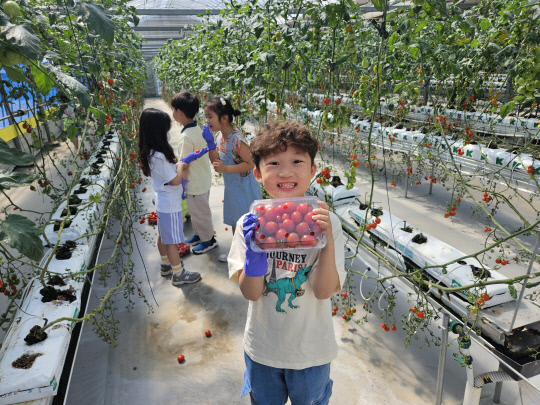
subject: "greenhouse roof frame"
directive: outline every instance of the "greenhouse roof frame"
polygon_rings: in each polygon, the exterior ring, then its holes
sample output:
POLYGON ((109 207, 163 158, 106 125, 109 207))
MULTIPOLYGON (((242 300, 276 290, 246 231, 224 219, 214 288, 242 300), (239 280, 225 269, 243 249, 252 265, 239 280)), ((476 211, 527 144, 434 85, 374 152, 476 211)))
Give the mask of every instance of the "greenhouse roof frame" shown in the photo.
MULTIPOLYGON (((146 43, 152 42, 152 46, 143 46, 143 54, 146 59, 151 59, 158 53, 160 48, 170 40, 177 40, 193 30, 189 26, 201 24, 201 16, 219 16, 223 10, 224 2, 215 0, 200 0, 187 2, 183 0, 138 0, 127 3, 136 7, 137 12, 141 17, 139 25, 133 26, 133 30, 140 34, 146 43), (152 33, 162 32, 162 35, 152 37, 152 33), (194 8, 185 7, 186 5, 198 7, 194 8), (206 4, 209 8, 203 8, 206 4)), ((365 13, 364 18, 369 19, 379 19, 382 15, 368 0, 355 0, 361 7, 365 13)), ((457 6, 463 9, 470 8, 478 4, 481 0, 462 0, 457 6)), ((403 1, 389 7, 390 10, 402 8, 406 9, 411 7, 411 1, 403 1)))

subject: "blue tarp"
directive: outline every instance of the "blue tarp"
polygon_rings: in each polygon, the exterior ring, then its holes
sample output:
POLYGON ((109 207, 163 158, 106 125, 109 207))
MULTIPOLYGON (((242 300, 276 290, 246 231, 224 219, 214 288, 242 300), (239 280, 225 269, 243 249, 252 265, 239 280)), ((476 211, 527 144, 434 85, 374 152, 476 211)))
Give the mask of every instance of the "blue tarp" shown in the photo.
MULTIPOLYGON (((29 100, 28 105, 24 97, 17 100, 10 100, 10 108, 12 112, 22 109, 26 109, 33 106, 33 100, 31 94, 28 94, 29 100)), ((0 119, 9 115, 5 109, 3 103, 0 103, 0 119)), ((31 117, 32 115, 30 112, 25 115, 20 117, 16 117, 14 121, 19 122, 31 117)), ((10 125, 10 120, 7 119, 0 121, 0 129, 6 127, 10 125)), ((1 79, 4 80, 9 81, 4 69, 1 69, 0 72, 1 79)), ((54 87, 49 94, 45 98, 47 101, 51 96, 56 95, 56 90, 54 87)))

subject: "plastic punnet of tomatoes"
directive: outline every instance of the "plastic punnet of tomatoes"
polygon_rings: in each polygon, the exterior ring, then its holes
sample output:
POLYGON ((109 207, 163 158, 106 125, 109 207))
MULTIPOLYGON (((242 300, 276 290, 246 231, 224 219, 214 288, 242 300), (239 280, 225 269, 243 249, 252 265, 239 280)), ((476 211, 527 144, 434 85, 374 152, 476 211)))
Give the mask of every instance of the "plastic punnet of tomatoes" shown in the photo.
POLYGON ((157 214, 155 212, 151 212, 153 213, 148 214, 147 219, 148 224, 151 225, 157 225, 157 214))
POLYGON ((258 224, 254 232, 251 246, 253 251, 261 252, 266 251, 280 251, 286 249, 298 249, 321 248, 326 245, 326 232, 313 219, 313 209, 318 208, 318 198, 311 196, 286 199, 277 199, 255 200, 250 207, 250 212, 257 216, 258 224))

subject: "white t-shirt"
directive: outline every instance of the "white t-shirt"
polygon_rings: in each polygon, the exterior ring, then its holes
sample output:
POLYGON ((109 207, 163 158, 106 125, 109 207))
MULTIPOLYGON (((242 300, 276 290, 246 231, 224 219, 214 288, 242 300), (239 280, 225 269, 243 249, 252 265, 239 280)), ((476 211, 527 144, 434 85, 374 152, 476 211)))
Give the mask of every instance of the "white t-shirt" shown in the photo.
POLYGON ((164 213, 173 213, 182 211, 182 196, 183 188, 181 184, 177 185, 165 185, 177 176, 176 169, 176 164, 168 162, 163 153, 159 152, 155 152, 149 160, 149 165, 151 173, 152 184, 155 192, 155 201, 156 211, 164 213))
MULTIPOLYGON (((321 249, 291 249, 277 252, 267 252, 268 269, 265 279, 266 289, 257 301, 249 301, 249 305, 244 336, 244 349, 251 359, 261 364, 277 368, 300 369, 327 364, 336 357, 338 347, 335 339, 331 311, 331 299, 320 300, 315 298, 311 285, 311 277, 317 269, 321 249), (302 278, 303 273, 308 273, 307 280, 302 278), (283 301, 278 303, 278 293, 283 301), (293 309, 288 302, 297 307, 293 309), (306 271, 311 265, 311 271, 306 271)), ((242 228, 244 215, 238 221, 228 260, 230 280, 238 282, 239 272, 244 266, 246 248, 242 228)), ((344 242, 340 220, 335 214, 330 213, 334 242, 336 250, 335 257, 339 278, 339 284, 336 288, 336 292, 340 290, 346 278, 344 267, 344 242)))

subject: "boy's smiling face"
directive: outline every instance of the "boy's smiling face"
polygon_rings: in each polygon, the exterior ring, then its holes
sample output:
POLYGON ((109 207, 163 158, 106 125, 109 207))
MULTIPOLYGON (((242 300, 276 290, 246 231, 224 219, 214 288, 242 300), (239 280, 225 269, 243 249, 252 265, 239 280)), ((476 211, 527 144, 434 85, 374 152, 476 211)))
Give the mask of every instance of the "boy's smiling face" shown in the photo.
POLYGON ((259 169, 255 168, 253 173, 257 181, 262 184, 267 192, 274 198, 279 198, 302 197, 307 190, 316 171, 316 164, 311 164, 311 159, 308 153, 303 151, 298 150, 292 147, 288 147, 285 151, 272 154, 261 159, 259 165, 259 169))

